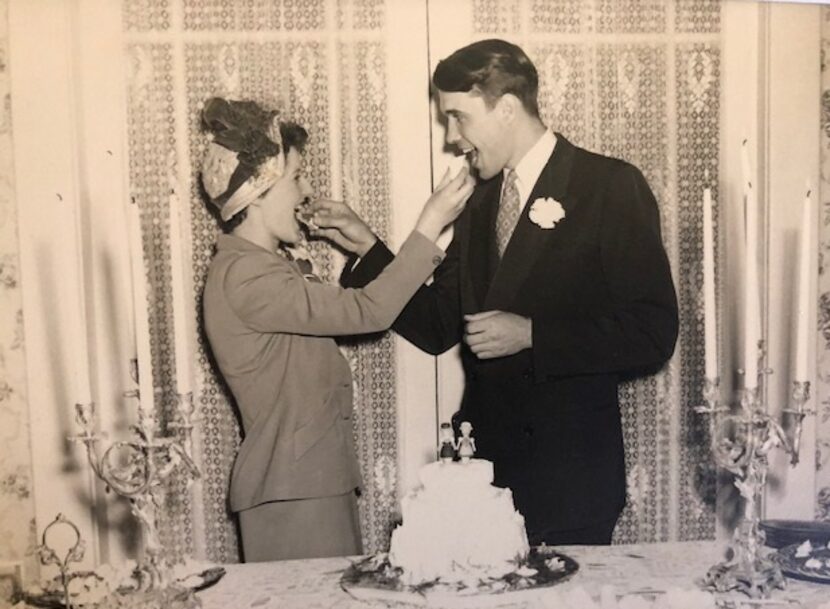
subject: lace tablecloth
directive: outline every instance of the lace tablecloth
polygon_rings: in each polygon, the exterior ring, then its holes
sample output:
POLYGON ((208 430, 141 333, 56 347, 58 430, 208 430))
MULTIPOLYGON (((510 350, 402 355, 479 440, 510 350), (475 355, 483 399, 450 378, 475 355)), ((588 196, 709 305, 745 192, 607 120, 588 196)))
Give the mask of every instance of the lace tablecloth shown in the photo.
MULTIPOLYGON (((664 591, 670 588, 692 589, 696 587, 695 581, 704 575, 711 566, 723 559, 726 544, 718 542, 678 542, 668 543, 592 547, 576 546, 556 548, 577 560, 581 568, 571 579, 555 587, 560 594, 567 592, 568 587, 580 586, 596 598, 602 586, 613 585, 619 595, 648 591, 664 591)), ((228 565, 225 577, 213 587, 199 593, 204 609, 366 609, 370 607, 385 607, 384 603, 368 603, 356 600, 341 589, 339 582, 342 572, 351 562, 346 558, 321 559, 228 565)), ((738 602, 737 608, 772 609, 815 609, 830 600, 830 585, 787 579, 787 589, 775 591, 771 599, 750 605, 744 595, 728 596, 738 602)), ((545 606, 544 595, 552 592, 539 590, 537 601, 526 601, 508 606, 529 609, 545 606)))

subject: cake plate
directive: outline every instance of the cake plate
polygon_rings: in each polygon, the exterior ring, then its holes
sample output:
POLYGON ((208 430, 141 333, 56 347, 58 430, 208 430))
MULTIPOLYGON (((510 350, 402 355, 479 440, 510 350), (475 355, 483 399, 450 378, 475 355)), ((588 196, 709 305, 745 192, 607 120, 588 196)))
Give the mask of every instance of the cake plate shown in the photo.
POLYGON ((787 577, 824 584, 830 584, 830 542, 827 546, 811 547, 808 552, 801 551, 804 544, 792 544, 778 550, 773 556, 773 560, 780 566, 782 571, 787 577))
POLYGON ((416 607, 464 609, 505 607, 537 599, 540 590, 564 582, 579 569, 578 563, 570 557, 544 545, 530 550, 527 558, 511 572, 498 579, 480 580, 473 586, 462 583, 443 583, 439 580, 424 583, 417 586, 408 586, 401 582, 402 569, 391 566, 386 553, 374 555, 352 564, 344 573, 341 579, 341 587, 354 598, 365 601, 381 601, 385 603, 416 607))

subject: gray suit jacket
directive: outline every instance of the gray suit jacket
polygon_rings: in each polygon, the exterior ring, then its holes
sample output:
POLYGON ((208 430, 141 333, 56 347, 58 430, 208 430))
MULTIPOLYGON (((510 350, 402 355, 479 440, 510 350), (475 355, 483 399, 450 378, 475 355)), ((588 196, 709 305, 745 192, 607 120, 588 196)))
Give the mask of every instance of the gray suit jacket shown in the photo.
POLYGON ((233 393, 241 415, 244 438, 234 465, 230 491, 230 508, 236 512, 268 501, 326 496, 346 493, 361 483, 352 436, 352 381, 350 368, 332 337, 382 331, 389 327, 405 304, 444 259, 444 252, 419 233, 413 232, 402 247, 399 255, 376 280, 362 289, 345 289, 338 286, 305 280, 294 262, 233 235, 220 235, 204 289, 204 322, 212 350, 222 374, 233 393))

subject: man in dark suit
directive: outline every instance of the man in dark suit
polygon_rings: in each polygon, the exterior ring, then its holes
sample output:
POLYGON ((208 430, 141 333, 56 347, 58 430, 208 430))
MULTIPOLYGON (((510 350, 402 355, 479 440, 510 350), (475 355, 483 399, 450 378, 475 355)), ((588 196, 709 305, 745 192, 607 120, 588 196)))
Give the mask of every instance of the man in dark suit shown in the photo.
MULTIPOLYGON (((521 48, 501 40, 483 40, 460 49, 437 65, 433 78, 440 108, 447 120, 447 143, 463 151, 480 180, 456 227, 445 261, 437 268, 433 283, 422 287, 395 322, 394 329, 424 351, 438 355, 461 341, 466 384, 462 405, 454 420, 472 422, 479 456, 494 462, 495 484, 511 488, 532 544, 608 544, 625 500, 625 464, 617 390, 620 379, 656 371, 672 356, 678 329, 676 298, 667 257, 661 241, 659 213, 655 198, 640 171, 630 164, 580 149, 543 125, 537 108, 537 71, 521 48)), ((394 257, 380 241, 343 278, 344 286, 363 286, 394 257)))

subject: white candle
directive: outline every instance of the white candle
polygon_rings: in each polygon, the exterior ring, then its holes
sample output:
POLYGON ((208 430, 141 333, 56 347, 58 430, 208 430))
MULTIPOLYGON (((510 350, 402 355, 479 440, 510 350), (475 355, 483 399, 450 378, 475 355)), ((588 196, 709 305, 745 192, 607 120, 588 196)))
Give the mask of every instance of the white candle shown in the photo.
POLYGON ((133 300, 133 324, 138 365, 139 379, 140 404, 145 413, 154 413, 154 389, 148 312, 147 289, 141 231, 141 219, 139 205, 134 202, 127 205, 128 213, 129 248, 130 254, 132 292, 133 300))
POLYGON ((715 284, 714 249, 713 216, 711 191, 708 187, 703 190, 703 284, 704 320, 705 378, 713 380, 718 378, 717 327, 715 284))
POLYGON ((757 255, 758 247, 758 214, 756 192, 751 174, 748 155, 747 143, 745 139, 742 146, 742 170, 746 203, 745 212, 746 232, 745 249, 746 259, 744 284, 745 292, 745 299, 744 306, 745 310, 744 353, 744 388, 753 389, 757 387, 759 343, 761 333, 759 280, 757 255))
POLYGON ((73 217, 74 238, 73 249, 73 268, 70 272, 70 277, 76 296, 69 301, 76 303, 77 309, 69 326, 70 330, 69 334, 74 355, 74 399, 77 404, 89 404, 91 400, 89 361, 89 351, 87 337, 86 300, 86 285, 84 267, 84 258, 83 237, 80 200, 76 204, 72 204, 71 208, 73 217))
POLYGON ((813 237, 814 212, 810 188, 808 183, 802 214, 800 241, 798 298, 797 302, 794 381, 809 381, 811 377, 808 365, 811 337, 810 330, 813 326, 812 310, 813 294, 813 282, 812 277, 813 259, 816 248, 813 237))
POLYGON ((180 201, 174 189, 169 197, 170 229, 170 250, 171 280, 173 307, 174 339, 177 393, 184 394, 190 392, 190 373, 189 350, 186 327, 186 302, 184 284, 184 267, 182 257, 181 223, 180 218, 180 201))

